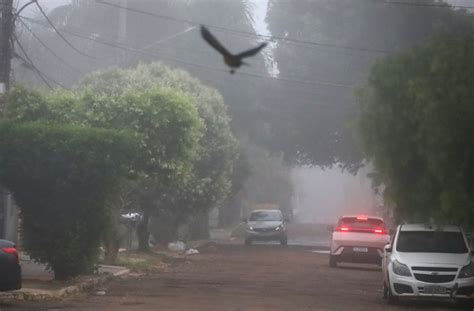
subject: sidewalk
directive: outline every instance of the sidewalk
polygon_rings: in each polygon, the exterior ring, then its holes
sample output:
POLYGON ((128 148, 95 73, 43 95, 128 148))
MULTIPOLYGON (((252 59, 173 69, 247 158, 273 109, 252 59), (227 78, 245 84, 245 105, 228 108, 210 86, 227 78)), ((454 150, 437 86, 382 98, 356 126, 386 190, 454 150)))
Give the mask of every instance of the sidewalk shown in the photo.
POLYGON ((26 254, 20 253, 20 263, 22 267, 23 286, 21 290, 8 292, 0 292, 0 302, 6 300, 51 300, 63 298, 67 296, 89 290, 113 278, 126 275, 130 272, 127 268, 118 266, 100 265, 98 270, 98 274, 87 276, 81 276, 69 281, 54 281, 54 274, 46 270, 46 266, 41 264, 36 263, 29 258, 26 254))

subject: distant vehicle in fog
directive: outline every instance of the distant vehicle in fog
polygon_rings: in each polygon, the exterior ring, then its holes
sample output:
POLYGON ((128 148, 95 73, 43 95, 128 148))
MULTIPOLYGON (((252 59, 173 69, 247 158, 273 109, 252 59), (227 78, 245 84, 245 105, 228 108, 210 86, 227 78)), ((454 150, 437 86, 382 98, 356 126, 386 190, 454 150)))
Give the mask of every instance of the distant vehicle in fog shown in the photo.
POLYGON ((22 285, 21 271, 21 267, 19 263, 19 256, 16 247, 14 243, 6 240, 0 240, 0 291, 7 291, 20 289, 22 285))
POLYGON ((421 224, 405 224, 398 227, 391 244, 385 247, 385 254, 383 262, 383 280, 384 296, 391 303, 396 302, 399 297, 427 297, 450 298, 462 300, 471 304, 474 291, 474 263, 472 259, 472 251, 462 230, 456 226, 444 226, 440 227, 421 224))
POLYGON ((262 210, 253 210, 247 220, 245 218, 246 226, 245 244, 250 245, 254 241, 279 241, 281 245, 287 245, 287 235, 285 223, 285 220, 281 211, 277 209, 266 209, 262 210))
POLYGON ((330 267, 336 267, 338 262, 365 263, 380 264, 384 253, 384 247, 390 242, 390 236, 383 219, 379 217, 361 215, 357 216, 344 216, 340 218, 335 228, 331 227, 332 235, 329 262, 330 267))

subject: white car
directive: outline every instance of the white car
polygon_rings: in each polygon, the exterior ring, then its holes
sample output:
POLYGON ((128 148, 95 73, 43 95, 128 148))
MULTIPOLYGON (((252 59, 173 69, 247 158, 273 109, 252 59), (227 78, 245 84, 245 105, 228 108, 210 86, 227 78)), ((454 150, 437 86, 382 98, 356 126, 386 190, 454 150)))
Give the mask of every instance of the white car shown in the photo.
POLYGON ((331 267, 336 267, 338 262, 369 263, 380 265, 384 252, 384 248, 390 241, 390 236, 382 218, 373 216, 360 215, 358 216, 344 216, 339 219, 337 226, 333 229, 329 262, 331 267))
POLYGON ((405 224, 398 227, 391 243, 385 247, 385 253, 382 266, 384 279, 383 283, 384 291, 384 297, 388 299, 389 303, 395 303, 399 297, 434 297, 460 299, 470 303, 474 288, 474 264, 471 257, 471 250, 465 235, 458 226, 444 226, 440 227, 421 224, 405 224))

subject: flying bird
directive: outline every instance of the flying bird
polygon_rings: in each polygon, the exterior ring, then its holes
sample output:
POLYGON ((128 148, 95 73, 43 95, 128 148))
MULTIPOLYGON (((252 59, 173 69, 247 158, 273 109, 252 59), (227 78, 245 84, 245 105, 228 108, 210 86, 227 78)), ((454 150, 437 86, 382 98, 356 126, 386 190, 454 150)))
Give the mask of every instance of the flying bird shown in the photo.
POLYGON ((235 73, 235 70, 243 65, 249 65, 242 59, 253 56, 260 52, 267 44, 266 42, 262 43, 258 46, 254 48, 247 50, 237 54, 233 54, 229 52, 205 26, 201 26, 201 34, 204 40, 208 43, 222 55, 225 63, 231 68, 230 72, 231 74, 235 73))

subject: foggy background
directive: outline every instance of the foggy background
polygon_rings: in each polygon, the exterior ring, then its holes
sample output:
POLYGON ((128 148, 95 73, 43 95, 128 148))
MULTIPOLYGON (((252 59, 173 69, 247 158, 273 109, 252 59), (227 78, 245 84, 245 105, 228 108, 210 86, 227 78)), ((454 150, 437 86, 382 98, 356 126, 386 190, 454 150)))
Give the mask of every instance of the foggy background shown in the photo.
MULTIPOLYGON (((353 147, 347 147, 347 135, 341 134, 353 112, 352 99, 351 91, 326 88, 321 92, 315 93, 311 86, 295 85, 288 86, 284 83, 279 89, 280 94, 274 94, 269 98, 262 96, 262 89, 274 86, 273 82, 264 82, 258 87, 254 81, 237 76, 230 77, 227 73, 203 73, 195 68, 183 65, 184 69, 189 71, 205 83, 217 88, 223 95, 231 109, 233 119, 235 123, 234 129, 238 137, 252 137, 253 143, 264 145, 270 150, 280 148, 287 154, 294 150, 294 146, 281 146, 279 141, 273 141, 290 132, 292 128, 287 129, 285 122, 273 122, 269 118, 277 119, 284 115, 299 121, 300 115, 292 116, 292 105, 304 106, 317 101, 319 106, 316 113, 321 115, 320 122, 313 126, 309 117, 301 122, 309 122, 311 126, 306 130, 321 136, 315 137, 316 145, 330 146, 321 148, 330 155, 326 157, 316 158, 314 162, 326 164, 333 160, 335 149, 341 154, 353 147), (333 148, 324 138, 318 142, 320 137, 329 137, 336 136, 337 146, 333 148), (324 108, 326 104, 339 105, 338 111, 324 108), (236 97, 249 106, 236 105, 233 101, 236 97), (273 135, 264 136, 273 125, 273 135), (280 100, 283 93, 289 99, 280 100), (242 89, 246 90, 247 95, 242 95, 242 89), (330 120, 328 124, 324 123, 326 119, 330 120), (332 116, 338 123, 331 120, 332 116)), ((380 213, 381 198, 372 191, 370 181, 367 177, 368 170, 360 170, 356 176, 342 170, 338 166, 323 169, 318 166, 304 166, 289 169, 294 194, 292 200, 295 216, 299 221, 324 223, 333 222, 342 214, 373 213, 380 213)), ((322 54, 321 59, 315 59, 313 63, 321 73, 318 77, 312 72, 304 72, 304 62, 296 64, 279 64, 276 49, 280 47, 280 58, 287 60, 282 56, 293 55, 293 50, 301 47, 293 46, 283 47, 272 41, 264 52, 263 62, 252 61, 252 72, 257 72, 275 77, 286 70, 285 76, 293 78, 287 68, 301 74, 294 79, 318 80, 320 76, 327 80, 352 84, 362 80, 376 56, 343 54, 347 51, 335 51, 323 48, 316 50, 322 54), (329 59, 333 55, 341 59, 329 59)), ((207 49, 194 30, 170 42, 170 47, 164 47, 164 59, 170 54, 190 62, 214 62, 215 67, 225 69, 224 65, 216 61, 220 58, 207 49), (196 42, 197 47, 192 55, 186 54, 182 46, 190 46, 189 42, 196 42)), ((267 14, 271 0, 249 0, 248 4, 252 17, 251 25, 256 33, 267 35, 276 35, 271 33, 267 14)), ((115 64, 132 63, 137 60, 124 57, 112 48, 99 47, 97 53, 116 53, 115 58, 109 58, 110 63, 105 63, 82 66, 79 60, 73 65, 86 73, 90 70, 115 64)), ((254 45, 255 37, 251 40, 226 33, 216 32, 219 37, 227 35, 226 42, 230 42, 230 48, 238 50, 249 45, 249 41, 254 45)), ((359 46, 382 46, 381 42, 390 47, 396 48, 402 45, 396 38, 391 42, 387 39, 388 35, 379 42, 368 34, 365 42, 361 42, 359 46)), ((156 39, 138 36, 138 31, 135 36, 129 35, 128 45, 143 46, 156 39)), ((48 0, 41 3, 50 12, 73 1, 61 0, 48 0)), ((151 25, 164 26, 165 22, 129 14, 131 29, 136 26, 133 19, 143 18, 143 23, 151 25)), ((471 0, 448 0, 451 5, 466 6, 473 5, 471 0)), ((38 17, 36 6, 31 6, 22 14, 29 17, 38 17)), ((17 79, 27 81, 32 79, 33 73, 26 74, 19 69, 17 79)), ((64 84, 73 84, 76 80, 54 72, 48 72, 52 77, 56 74, 65 80, 64 84)), ((314 34, 316 39, 321 38, 326 39, 332 36, 335 38, 340 34, 337 30, 335 34, 314 34)), ((166 30, 170 33, 185 29, 183 25, 173 26, 166 30)), ((290 141, 295 138, 308 139, 296 132, 295 136, 283 137, 290 141)), ((271 170, 286 165, 279 161, 271 170)), ((129 0, 128 5, 137 5, 142 2, 129 0)), ((301 48, 301 55, 309 54, 308 49, 301 48)), ((285 20, 276 12, 272 18, 285 20)), ((111 21, 109 31, 118 29, 111 21)), ((45 66, 41 69, 45 71, 58 69, 45 66)), ((350 37, 349 31, 343 29, 344 34, 350 37)), ((63 52, 75 55, 63 47, 63 52)), ((407 40, 407 45, 412 44, 414 40, 407 40)), ((28 1, 20 0, 20 6, 28 1)), ((306 115, 314 114, 314 111, 309 111, 306 115)), ((111 35, 101 28, 104 34, 111 35)), ((226 19, 221 16, 221 23, 226 19)), ((314 51, 309 51, 316 58, 314 51)))

